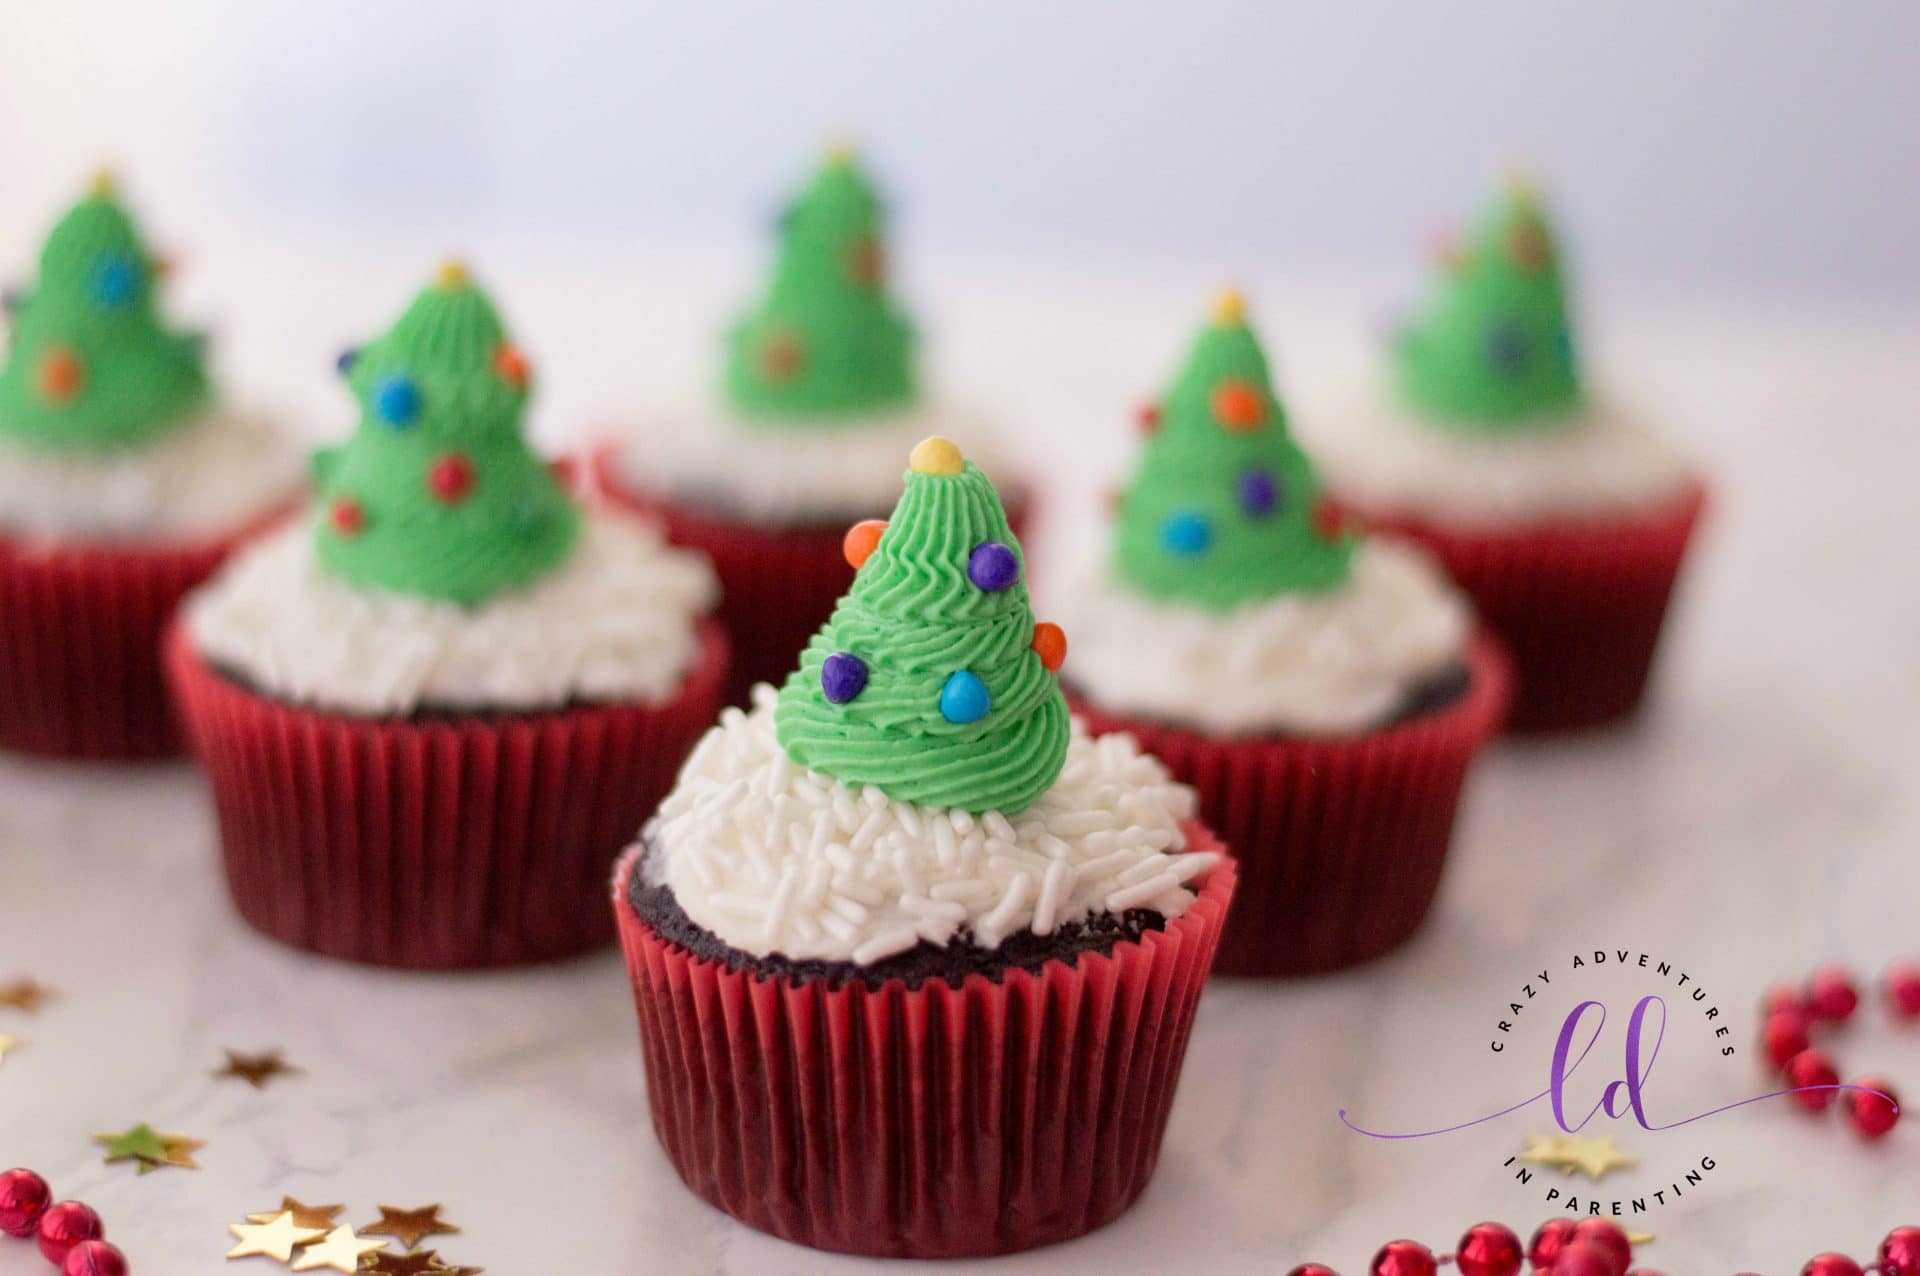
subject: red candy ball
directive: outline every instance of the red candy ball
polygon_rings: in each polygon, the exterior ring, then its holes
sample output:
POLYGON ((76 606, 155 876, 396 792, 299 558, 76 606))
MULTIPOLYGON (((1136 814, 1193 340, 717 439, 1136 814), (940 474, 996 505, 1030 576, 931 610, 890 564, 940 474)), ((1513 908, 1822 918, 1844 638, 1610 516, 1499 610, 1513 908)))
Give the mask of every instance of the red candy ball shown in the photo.
POLYGON ((0 1175, 0 1232, 22 1239, 33 1235, 51 1200, 50 1188, 42 1177, 28 1169, 14 1168, 0 1175))
POLYGON ((1902 962, 1890 967, 1886 977, 1886 988, 1890 1011, 1897 1017, 1904 1019, 1920 1018, 1920 963, 1902 962))
POLYGON ((1520 1240, 1514 1232, 1499 1223, 1484 1222, 1475 1225, 1462 1236, 1456 1246, 1455 1262, 1463 1276, 1515 1276, 1522 1268, 1524 1256, 1520 1240))
POLYGON ((1574 1237, 1576 1224, 1570 1219, 1554 1219, 1543 1223, 1535 1232, 1528 1245, 1527 1256, 1536 1267, 1548 1268, 1574 1237))
POLYGON ((1903 1226, 1893 1230, 1882 1241, 1877 1252, 1877 1258, 1886 1276, 1920 1276, 1920 1226, 1903 1226))
POLYGON ((1560 1252, 1546 1272, 1553 1276, 1624 1276, 1625 1268, 1615 1266, 1614 1256, 1601 1247, 1588 1243, 1575 1241, 1560 1252))
POLYGON ((1886 1080, 1876 1077, 1865 1077, 1851 1083, 1862 1088, 1848 1093, 1847 1117, 1859 1135, 1868 1139, 1878 1139, 1893 1129, 1899 1118, 1898 1095, 1886 1080))
POLYGON ((1307 1263, 1295 1267, 1288 1272, 1286 1276, 1338 1276, 1337 1272, 1323 1265, 1315 1263, 1307 1263))
POLYGON ((62 403, 74 398, 85 385, 85 367, 78 354, 64 347, 57 347, 45 353, 39 368, 39 389, 42 396, 51 402, 62 403))
POLYGON ((41 1218, 38 1229, 38 1245, 43 1255, 56 1266, 62 1265, 70 1252, 82 1241, 101 1239, 104 1229, 98 1214, 87 1205, 74 1201, 64 1201, 50 1207, 41 1218))
POLYGON ((1624 1276, 1632 1261, 1632 1248, 1625 1232, 1620 1226, 1606 1219, 1588 1217, 1576 1223, 1570 1246, 1589 1246, 1600 1251, 1612 1262, 1612 1276, 1624 1276))
POLYGON ((1389 1242, 1376 1253, 1369 1267, 1370 1276, 1436 1276, 1438 1269, 1437 1259, 1431 1250, 1418 1242, 1403 1239, 1389 1242))
POLYGON ((447 453, 435 460, 429 471, 429 486, 435 498, 446 504, 454 504, 464 500, 472 491, 476 477, 476 470, 471 460, 463 453, 447 453))
POLYGON ((63 1276, 128 1276, 129 1268, 125 1255, 115 1246, 102 1240, 91 1240, 80 1243, 69 1252, 62 1270, 63 1276))
POLYGON ((1863 1276, 1863 1270, 1859 1264, 1842 1254, 1829 1252, 1818 1255, 1811 1259, 1802 1267, 1800 1276, 1863 1276))
MULTIPOLYGON (((1785 1075, 1788 1083, 1797 1089, 1803 1087, 1830 1087, 1839 1084, 1839 1074, 1833 1064, 1819 1048, 1809 1048, 1794 1056, 1786 1066, 1785 1075)), ((1824 1112, 1832 1103, 1837 1091, 1824 1088, 1815 1088, 1792 1094, 1793 1101, 1804 1110, 1815 1113, 1824 1112)))
POLYGON ((873 553, 888 525, 885 520, 869 519, 854 524, 843 537, 843 557, 857 571, 873 553))
POLYGON ((340 498, 334 502, 329 511, 329 519, 333 528, 338 534, 349 537, 356 536, 365 530, 367 520, 364 509, 359 502, 349 498, 340 498))
POLYGON ((1781 1012, 1771 1016, 1762 1031, 1762 1044, 1765 1055, 1775 1070, 1783 1070, 1794 1057, 1809 1048, 1810 1042, 1805 1017, 1789 1012, 1781 1012))
POLYGON ((1844 1022, 1853 1014, 1859 1003, 1859 994, 1853 976, 1843 967, 1831 964, 1817 970, 1809 984, 1807 1000, 1810 1012, 1817 1019, 1837 1023, 1844 1022))

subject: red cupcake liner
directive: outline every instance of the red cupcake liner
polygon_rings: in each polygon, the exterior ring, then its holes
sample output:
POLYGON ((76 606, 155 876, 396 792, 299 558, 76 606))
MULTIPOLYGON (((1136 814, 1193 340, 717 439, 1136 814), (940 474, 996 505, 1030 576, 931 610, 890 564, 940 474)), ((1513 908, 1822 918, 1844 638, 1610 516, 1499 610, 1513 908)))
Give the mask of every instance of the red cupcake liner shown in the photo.
POLYGON ((1604 521, 1538 525, 1516 529, 1461 529, 1409 517, 1377 514, 1360 507, 1347 507, 1366 526, 1416 541, 1434 553, 1475 605, 1483 622, 1501 638, 1514 664, 1516 688, 1507 726, 1514 731, 1555 731, 1593 726, 1631 716, 1643 701, 1672 592, 1691 537, 1707 503, 1705 485, 1695 480, 1675 503, 1646 515, 1604 521))
MULTIPOLYGON (((974 973, 957 989, 935 978, 914 989, 898 978, 871 989, 857 979, 839 987, 730 969, 660 938, 627 903, 631 855, 616 875, 614 905, 635 996, 653 1122, 661 1144, 688 1187, 715 1207, 760 1230, 813 1248, 878 1256, 925 1258, 1007 1253, 1070 1239, 1108 1223, 1132 1205, 1152 1176, 1197 1006, 1235 885, 1231 860, 1210 871, 1188 913, 1133 942, 989 979, 974 973)), ((1196 824, 1186 829, 1194 849, 1219 849, 1211 834, 1196 824)))
POLYGON ((48 542, 0 536, 0 748, 53 757, 96 760, 142 760, 175 756, 184 749, 166 695, 160 654, 163 632, 183 595, 208 578, 239 544, 286 516, 281 509, 235 533, 199 542, 148 546, 48 542))
POLYGON ((1107 712, 1072 697, 1072 708, 1096 735, 1124 730, 1199 794, 1199 818, 1223 841, 1238 865, 1241 886, 1214 965, 1217 972, 1266 976, 1314 974, 1348 967, 1383 955, 1407 941, 1423 922, 1437 894, 1461 791, 1474 755, 1498 727, 1510 691, 1510 674, 1497 643, 1481 635, 1467 649, 1469 686, 1462 696, 1442 709, 1360 736, 1343 738, 1215 737, 1107 712))
MULTIPOLYGON (((661 521, 670 542, 703 551, 712 561, 723 592, 716 614, 732 640, 733 665, 725 693, 726 703, 746 706, 752 685, 764 681, 779 687, 797 665, 799 654, 852 584, 854 573, 841 548, 847 526, 763 526, 733 521, 632 488, 621 476, 616 462, 617 444, 597 448, 587 460, 594 491, 614 506, 661 521)), ((1021 491, 1008 487, 1007 516, 1016 537, 1023 535, 1029 503, 1021 491)), ((886 517, 889 509, 875 509, 870 517, 886 517)))
POLYGON ((284 944, 349 961, 412 969, 475 968, 546 961, 590 950, 613 937, 604 902, 607 872, 669 789, 686 754, 718 713, 726 663, 726 639, 716 623, 704 621, 700 631, 701 656, 674 699, 662 705, 609 704, 521 714, 384 719, 324 714, 253 693, 208 667, 178 624, 167 637, 167 669, 191 746, 205 768, 215 803, 230 894, 251 926, 284 944))

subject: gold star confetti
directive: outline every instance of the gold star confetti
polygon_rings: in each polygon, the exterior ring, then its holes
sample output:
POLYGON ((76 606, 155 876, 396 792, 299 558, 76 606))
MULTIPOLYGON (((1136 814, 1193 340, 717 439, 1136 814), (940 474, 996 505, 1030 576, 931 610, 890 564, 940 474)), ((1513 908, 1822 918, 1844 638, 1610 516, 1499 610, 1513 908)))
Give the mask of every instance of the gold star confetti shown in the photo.
POLYGON ((229 1225, 229 1231, 241 1242, 226 1254, 228 1260, 264 1255, 284 1263, 291 1261, 294 1249, 319 1239, 326 1234, 323 1229, 302 1227, 291 1210, 267 1216, 265 1222, 255 1225, 237 1223, 229 1225))
POLYGON ((204 1142, 179 1134, 160 1134, 143 1122, 124 1132, 95 1134, 91 1138, 106 1149, 105 1163, 110 1165, 122 1161, 136 1161, 138 1175, 143 1175, 162 1167, 199 1169, 191 1154, 205 1146, 204 1142))
POLYGON ((1558 1135, 1542 1135, 1530 1134, 1526 1136, 1526 1149, 1520 1156, 1520 1161, 1556 1168, 1567 1169, 1562 1152, 1563 1139, 1558 1135))
POLYGON ((199 1166, 192 1155, 206 1145, 204 1141, 192 1139, 181 1135, 170 1134, 161 1136, 165 1151, 160 1164, 172 1167, 198 1170, 199 1166))
POLYGON ((54 990, 39 983, 31 977, 25 977, 6 984, 0 984, 0 1009, 18 1009, 30 1014, 35 1013, 48 1001, 57 996, 54 990))
POLYGON ((1629 1231, 1627 1235, 1630 1244, 1637 1247, 1654 1243, 1657 1238, 1652 1233, 1633 1232, 1629 1231))
POLYGON ((24 1039, 0 1033, 0 1064, 3 1064, 8 1054, 28 1044, 24 1039))
POLYGON ((387 1247, 384 1240, 364 1241, 359 1238, 351 1225, 342 1225, 328 1232, 322 1241, 309 1244, 291 1266, 294 1271, 314 1270, 325 1267, 339 1272, 352 1273, 359 1270, 364 1256, 387 1247))
POLYGON ((323 1233, 337 1226, 337 1216, 345 1209, 344 1205, 309 1206, 290 1196, 283 1196, 279 1210, 250 1214, 246 1216, 250 1223, 269 1223, 283 1213, 291 1213, 296 1225, 302 1228, 311 1228, 323 1233))
POLYGON ((1597 1182, 1616 1169, 1627 1168, 1638 1164, 1638 1158, 1616 1150, 1611 1136, 1588 1138, 1571 1134, 1561 1143, 1561 1156, 1570 1170, 1577 1169, 1597 1182))
POLYGON ((439 1259, 434 1250, 416 1250, 402 1254, 391 1251, 382 1251, 374 1255, 362 1270, 366 1272, 379 1273, 383 1276, 424 1276, 428 1274, 445 1274, 449 1269, 439 1259))
POLYGON ((211 1074, 216 1079, 230 1078, 243 1080, 256 1089, 265 1089, 269 1082, 284 1076, 298 1075, 303 1071, 295 1065, 287 1063, 281 1050, 275 1049, 256 1054, 247 1054, 227 1048, 224 1052, 227 1061, 225 1066, 211 1074))
POLYGON ((439 1218, 439 1212, 443 1207, 439 1203, 410 1210, 404 1210, 382 1203, 379 1207, 382 1217, 375 1224, 364 1226, 361 1230, 364 1235, 383 1235, 395 1237, 407 1249, 416 1248, 422 1240, 430 1236, 458 1234, 460 1228, 439 1218))
POLYGON ((480 1276, 486 1269, 475 1266, 465 1266, 445 1266, 437 1270, 444 1276, 480 1276))

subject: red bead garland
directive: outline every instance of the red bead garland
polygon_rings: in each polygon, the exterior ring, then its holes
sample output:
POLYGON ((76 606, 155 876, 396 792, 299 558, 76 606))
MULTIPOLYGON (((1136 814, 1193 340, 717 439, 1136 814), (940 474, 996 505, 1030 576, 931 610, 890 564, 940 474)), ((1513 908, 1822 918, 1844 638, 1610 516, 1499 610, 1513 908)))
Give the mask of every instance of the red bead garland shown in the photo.
POLYGON ((1861 1088, 1848 1092, 1847 1116, 1857 1132, 1867 1139, 1878 1139, 1892 1130, 1899 1119, 1899 1098, 1888 1081, 1878 1077, 1863 1077, 1852 1084, 1861 1088))
POLYGON ((1920 1227, 1905 1226, 1894 1229, 1882 1240, 1876 1256, 1885 1276, 1920 1276, 1920 1227))
POLYGON ((50 1205, 51 1191, 44 1178, 30 1170, 19 1167, 0 1173, 0 1231, 20 1239, 35 1238, 42 1254, 65 1276, 129 1276, 130 1268, 123 1252, 103 1239, 104 1225, 93 1208, 73 1200, 50 1205))
POLYGON ((1851 975, 1842 967, 1829 964, 1816 971, 1809 985, 1807 1002, 1810 1011, 1816 1018, 1833 1023, 1843 1023, 1852 1016, 1859 1003, 1859 994, 1851 975))
POLYGON ((129 1266, 123 1253, 115 1246, 102 1240, 90 1240, 77 1245, 68 1255, 62 1269, 62 1276, 128 1276, 129 1266))
POLYGON ((1527 1257, 1535 1267, 1550 1268, 1562 1250, 1567 1247, 1573 1237, 1576 1225, 1572 1219, 1553 1219, 1542 1224, 1534 1233, 1528 1245, 1527 1257))
POLYGON ((37 1235, 38 1245, 43 1255, 57 1266, 63 1265, 71 1250, 84 1241, 99 1239, 103 1236, 104 1228, 99 1216, 91 1207, 76 1201, 63 1201, 52 1206, 41 1216, 37 1235))
POLYGON ((51 1191, 46 1181, 37 1174, 24 1168, 14 1168, 0 1175, 0 1231, 17 1238, 28 1238, 36 1233, 40 1219, 51 1203, 51 1191))
POLYGON ((1801 1276, 1863 1276, 1863 1270, 1859 1264, 1842 1254, 1829 1252, 1818 1255, 1808 1261, 1801 1269, 1801 1276))
POLYGON ((1499 1223, 1483 1222, 1475 1225, 1462 1236, 1456 1246, 1454 1260, 1463 1276, 1517 1276, 1525 1260, 1520 1240, 1514 1232, 1499 1223))
POLYGON ((1613 1276, 1625 1276, 1632 1260, 1632 1246, 1624 1230, 1609 1220, 1597 1218, 1585 1218, 1576 1223, 1569 1248, 1585 1247, 1597 1251, 1608 1260, 1613 1276))
POLYGON ((1784 1071, 1789 1084, 1801 1091, 1792 1095, 1794 1102, 1809 1112, 1820 1113, 1830 1108, 1837 1090, 1825 1088, 1839 1085, 1838 1070, 1819 1048, 1809 1048, 1792 1057, 1784 1071))
POLYGON ((1899 1019, 1920 1019, 1920 963, 1902 962, 1894 965, 1887 973, 1885 984, 1889 1009, 1899 1019))
MULTIPOLYGON (((1803 990, 1784 984, 1771 987, 1761 1001, 1766 1018, 1761 1034, 1761 1050, 1774 1069, 1783 1075, 1798 1107, 1817 1114, 1832 1106, 1835 1095, 1845 1095, 1840 1107, 1848 1123, 1863 1139, 1883 1138, 1898 1122, 1901 1113, 1897 1096, 1884 1079, 1869 1077, 1851 1082, 1848 1090, 1824 1089, 1839 1086, 1840 1072, 1829 1053, 1811 1044, 1814 1032, 1845 1025, 1855 1014, 1862 1000, 1858 981, 1847 968, 1830 962, 1816 970, 1803 990)), ((1890 965, 1883 980, 1889 1011, 1900 1021, 1920 1016, 1920 964, 1904 960, 1890 965)))
POLYGON ((1403 1239, 1389 1242, 1376 1253, 1369 1268, 1369 1276, 1437 1276, 1438 1261, 1432 1250, 1417 1242, 1403 1239))

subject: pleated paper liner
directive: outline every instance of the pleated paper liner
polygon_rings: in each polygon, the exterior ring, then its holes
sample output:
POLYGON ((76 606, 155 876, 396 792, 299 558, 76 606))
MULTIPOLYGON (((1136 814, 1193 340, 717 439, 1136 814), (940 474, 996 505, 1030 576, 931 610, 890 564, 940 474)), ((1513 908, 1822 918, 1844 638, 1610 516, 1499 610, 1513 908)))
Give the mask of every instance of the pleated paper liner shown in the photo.
MULTIPOLYGON (((1008 1253, 1074 1238, 1113 1220, 1139 1198, 1154 1170, 1196 1009, 1235 884, 1231 861, 1210 871, 1192 908, 1160 932, 1029 970, 1009 969, 997 983, 976 972, 959 989, 935 978, 912 990, 902 978, 871 987, 735 971, 660 938, 627 903, 631 855, 616 874, 614 906, 635 995, 652 1118, 662 1147, 687 1185, 710 1204, 757 1229, 818 1249, 879 1256, 925 1258, 1008 1253)), ((1204 828, 1187 827, 1195 849, 1218 848, 1204 828)))
POLYGON ((171 713, 161 670, 161 635, 183 595, 208 578, 238 545, 286 516, 282 508, 233 534, 181 544, 132 545, 47 542, 0 535, 0 749, 71 759, 128 761, 170 757, 184 747, 171 713))
POLYGON ((1410 939, 1432 907, 1447 856, 1457 804, 1473 758, 1499 725, 1511 685, 1506 663, 1495 641, 1480 635, 1466 653, 1470 684, 1460 697, 1443 708, 1373 732, 1348 738, 1220 737, 1109 713, 1074 697, 1073 708, 1095 734, 1124 730, 1199 793, 1199 816, 1237 861, 1240 885, 1215 964, 1217 972, 1261 976, 1304 975, 1346 968, 1385 954, 1410 939))
POLYGON ((385 719, 330 714, 293 706, 247 690, 205 665, 179 625, 167 635, 166 663, 191 746, 203 764, 214 798, 230 894, 243 918, 260 932, 291 946, 349 961, 412 969, 475 968, 546 961, 593 949, 613 938, 605 903, 606 874, 672 784, 686 754, 718 713, 727 657, 724 634, 714 622, 704 621, 699 660, 674 699, 660 705, 606 704, 543 712, 385 719))
POLYGON ((1417 541, 1435 554, 1474 603, 1482 621, 1500 637, 1515 665, 1516 691, 1507 726, 1514 731, 1554 731, 1594 726, 1631 716, 1639 707, 1646 691, 1669 602, 1691 538, 1708 500, 1705 485, 1695 480, 1679 501, 1648 514, 1610 520, 1506 529, 1455 528, 1424 520, 1351 509, 1362 524, 1417 541))
MULTIPOLYGON (((765 526, 735 521, 635 489, 620 473, 615 444, 598 448, 589 459, 594 491, 613 505, 660 521, 671 542, 705 551, 713 563, 724 593, 717 614, 733 643, 733 671, 725 692, 726 703, 745 706, 754 683, 781 685, 797 665, 799 654, 851 585, 854 573, 843 555, 842 540, 853 519, 842 525, 765 526)), ((1003 488, 1010 525, 1016 536, 1023 535, 1029 503, 1018 488, 1003 488)), ((860 517, 885 518, 890 506, 860 517)))

